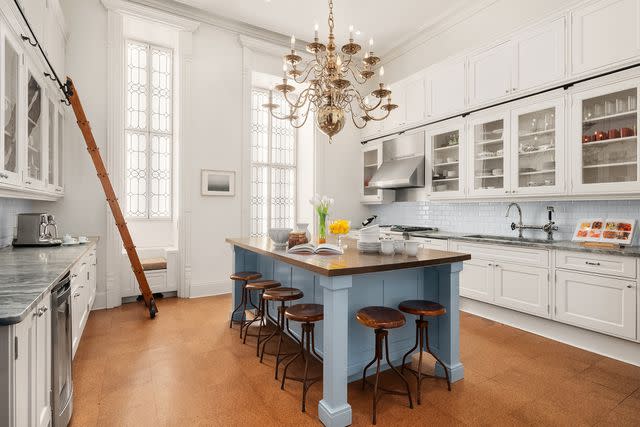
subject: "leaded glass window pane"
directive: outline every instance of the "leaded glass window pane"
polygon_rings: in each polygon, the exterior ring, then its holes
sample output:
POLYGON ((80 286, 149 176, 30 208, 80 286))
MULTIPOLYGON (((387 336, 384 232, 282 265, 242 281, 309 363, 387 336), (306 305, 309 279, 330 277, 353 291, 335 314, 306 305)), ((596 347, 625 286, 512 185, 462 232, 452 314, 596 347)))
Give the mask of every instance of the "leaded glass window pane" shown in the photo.
POLYGON ((143 133, 135 133, 128 130, 125 134, 126 146, 126 190, 128 215, 132 217, 147 217, 147 153, 147 136, 143 133))
POLYGON ((127 84, 126 107, 127 111, 126 118, 126 127, 130 129, 147 129, 147 101, 148 86, 147 81, 148 77, 147 60, 147 45, 129 41, 127 44, 127 84))

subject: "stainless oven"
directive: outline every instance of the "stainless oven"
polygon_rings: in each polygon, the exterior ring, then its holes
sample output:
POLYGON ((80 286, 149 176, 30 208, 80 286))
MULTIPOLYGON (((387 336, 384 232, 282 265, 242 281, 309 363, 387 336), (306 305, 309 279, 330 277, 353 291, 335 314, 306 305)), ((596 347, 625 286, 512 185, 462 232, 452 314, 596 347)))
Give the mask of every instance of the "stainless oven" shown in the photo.
POLYGON ((73 389, 72 374, 72 336, 71 301, 71 286, 69 272, 54 286, 52 293, 52 307, 53 311, 52 322, 52 415, 53 427, 66 427, 69 423, 72 412, 73 389))

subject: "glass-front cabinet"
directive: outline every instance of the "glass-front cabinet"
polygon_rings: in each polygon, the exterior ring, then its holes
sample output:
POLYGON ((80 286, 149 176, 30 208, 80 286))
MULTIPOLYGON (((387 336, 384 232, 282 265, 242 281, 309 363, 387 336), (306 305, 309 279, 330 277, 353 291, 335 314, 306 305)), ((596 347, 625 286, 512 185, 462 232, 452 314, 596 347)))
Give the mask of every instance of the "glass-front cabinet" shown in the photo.
POLYGON ((511 193, 522 194, 545 194, 558 193, 564 191, 564 131, 563 127, 564 119, 563 97, 530 105, 511 111, 511 139, 513 148, 511 158, 511 193))
POLYGON ((371 187, 369 184, 375 173, 382 163, 383 159, 382 140, 369 142, 362 147, 361 165, 362 175, 361 202, 367 204, 380 204, 393 202, 395 198, 395 192, 392 190, 387 190, 371 187))
POLYGON ((618 193, 636 192, 640 190, 638 146, 637 136, 638 122, 637 104, 638 100, 638 80, 634 80, 580 92, 573 96, 573 121, 577 125, 572 134, 574 153, 573 169, 574 191, 581 193, 597 192, 618 193))
POLYGON ((0 28, 0 67, 2 71, 2 76, 0 82, 1 109, 0 126, 3 130, 3 137, 1 142, 0 159, 0 184, 19 184, 20 180, 19 172, 20 156, 18 147, 20 126, 19 125, 21 59, 20 51, 16 42, 6 31, 0 28))
POLYGON ((428 164, 426 173, 429 198, 450 198, 460 196, 464 196, 465 192, 464 180, 466 163, 464 154, 465 136, 465 129, 464 120, 451 120, 440 126, 429 130, 427 134, 427 152, 431 153, 427 157, 428 164))
POLYGON ((47 178, 46 180, 47 188, 54 190, 55 186, 56 162, 55 164, 56 148, 56 107, 53 100, 49 99, 47 102, 47 127, 48 131, 47 146, 47 178))
POLYGON ((56 155, 56 164, 57 166, 55 178, 55 191, 58 193, 64 193, 63 168, 63 157, 64 135, 64 115, 61 104, 59 104, 59 108, 56 115, 57 124, 56 129, 57 136, 56 155))
POLYGON ((44 113, 46 106, 43 86, 41 80, 35 76, 36 74, 31 67, 27 73, 26 102, 26 162, 23 181, 25 185, 32 187, 44 187, 46 178, 45 163, 45 139, 46 131, 44 127, 45 118, 44 113))
POLYGON ((469 193, 476 196, 503 195, 509 192, 509 134, 508 130, 509 122, 509 116, 505 112, 476 118, 469 121, 469 139, 470 171, 468 180, 469 184, 469 193))

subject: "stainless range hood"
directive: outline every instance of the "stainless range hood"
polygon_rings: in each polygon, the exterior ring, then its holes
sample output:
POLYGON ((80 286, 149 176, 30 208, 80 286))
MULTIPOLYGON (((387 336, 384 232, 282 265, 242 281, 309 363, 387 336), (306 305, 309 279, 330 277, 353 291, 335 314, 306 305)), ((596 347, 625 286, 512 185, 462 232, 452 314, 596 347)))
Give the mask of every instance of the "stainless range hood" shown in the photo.
POLYGON ((400 135, 395 138, 383 142, 383 161, 381 166, 375 173, 369 183, 370 187, 385 189, 398 189, 407 188, 424 187, 425 183, 425 159, 424 154, 425 132, 417 132, 409 135, 400 135))

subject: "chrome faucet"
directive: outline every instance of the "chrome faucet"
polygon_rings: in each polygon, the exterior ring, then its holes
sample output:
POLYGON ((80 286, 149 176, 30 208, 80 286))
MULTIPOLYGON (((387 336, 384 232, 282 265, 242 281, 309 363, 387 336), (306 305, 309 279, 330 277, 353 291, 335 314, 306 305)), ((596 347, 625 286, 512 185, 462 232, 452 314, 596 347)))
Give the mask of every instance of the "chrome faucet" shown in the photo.
POLYGON ((514 205, 517 209, 519 217, 519 221, 516 225, 515 221, 511 223, 511 229, 514 230, 518 229, 520 239, 524 238, 523 237, 523 230, 527 229, 536 230, 541 230, 547 233, 547 240, 553 240, 553 232, 558 230, 558 227, 553 220, 552 215, 555 209, 551 206, 547 206, 548 216, 548 222, 542 226, 526 225, 523 224, 522 215, 522 210, 518 203, 512 202, 508 207, 505 217, 508 217, 511 209, 514 205))
POLYGON ((514 205, 517 209, 519 217, 519 221, 517 225, 515 222, 512 222, 511 227, 512 230, 516 230, 516 228, 518 229, 519 233, 519 238, 523 238, 523 231, 525 227, 523 223, 522 216, 522 210, 519 204, 514 202, 513 202, 509 204, 505 217, 508 217, 511 209, 514 205))

